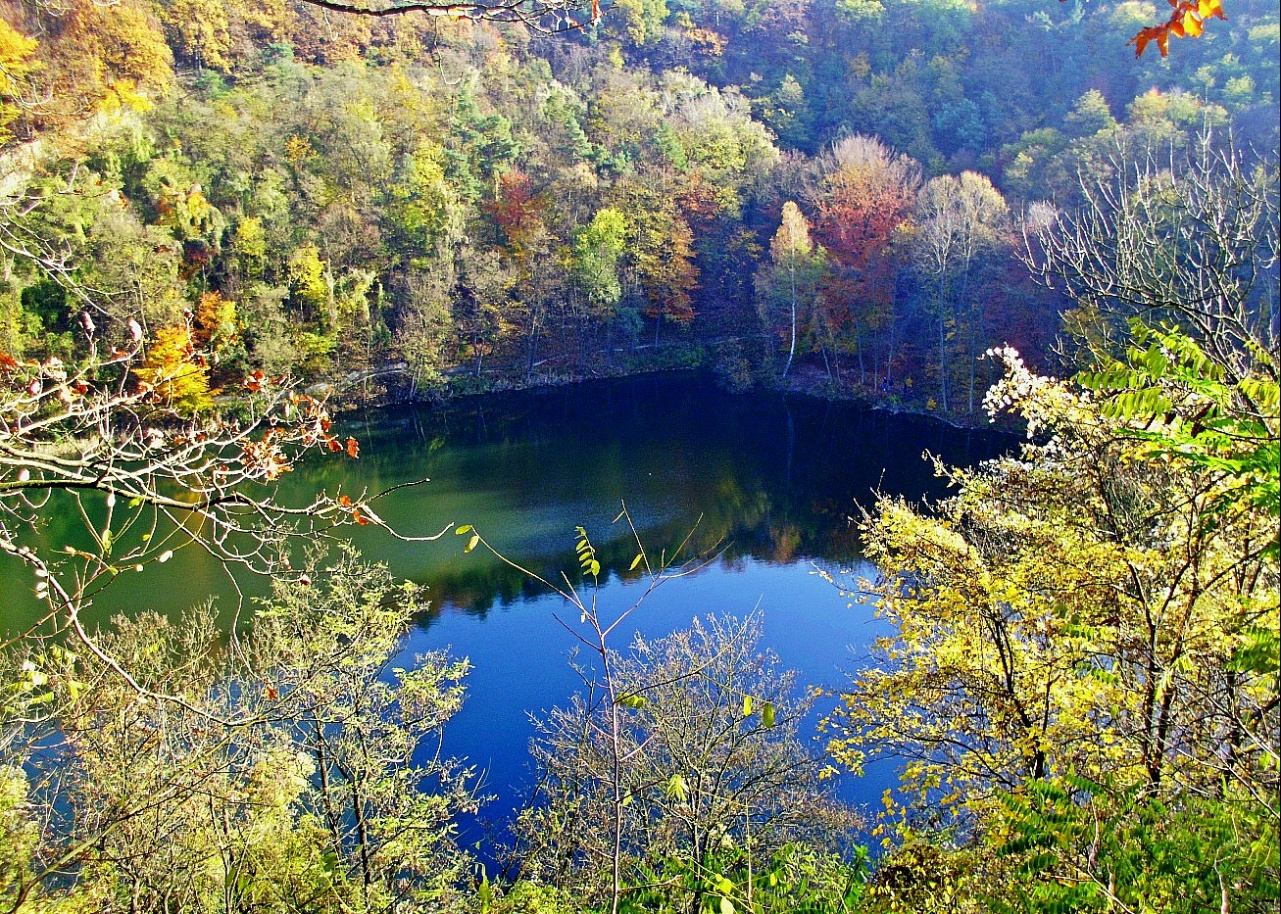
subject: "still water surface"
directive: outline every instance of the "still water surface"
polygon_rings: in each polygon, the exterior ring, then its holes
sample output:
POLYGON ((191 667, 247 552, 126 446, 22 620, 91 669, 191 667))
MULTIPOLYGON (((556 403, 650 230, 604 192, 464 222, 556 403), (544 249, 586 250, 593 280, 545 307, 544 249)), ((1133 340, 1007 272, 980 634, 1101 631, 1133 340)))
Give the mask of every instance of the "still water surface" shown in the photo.
MULTIPOLYGON (((428 535, 452 524, 472 524, 501 552, 550 579, 575 570, 575 527, 588 529, 604 566, 600 599, 607 615, 630 606, 644 586, 622 574, 637 551, 626 524, 612 522, 624 503, 650 555, 669 554, 688 536, 694 553, 714 558, 696 574, 666 583, 647 600, 614 642, 624 648, 636 629, 657 637, 709 613, 762 616, 765 642, 810 685, 839 685, 883 629, 868 605, 849 605, 815 570, 874 576, 875 570, 860 558, 854 516, 878 491, 917 499, 943 494, 923 451, 955 464, 970 464, 1010 447, 1009 439, 934 422, 780 393, 726 394, 698 375, 670 374, 468 399, 442 408, 390 409, 342 419, 343 430, 363 443, 359 461, 323 460, 299 468, 288 481, 297 498, 317 488, 378 491, 427 476, 430 483, 398 491, 380 502, 379 513, 405 535, 428 535)), ((394 574, 429 585, 433 605, 408 638, 406 655, 446 647, 472 663, 467 704, 447 729, 444 751, 475 763, 497 800, 488 807, 490 817, 501 821, 533 779, 525 765, 533 715, 565 701, 578 683, 567 661, 574 640, 554 616, 577 622, 560 598, 479 550, 463 555, 464 538, 448 534, 434 543, 403 543, 366 528, 354 536, 364 556, 388 563, 394 574)), ((175 615, 210 596, 230 624, 236 591, 220 566, 191 549, 135 578, 123 577, 97 599, 95 615, 150 608, 175 615)), ((22 581, 0 581, 0 606, 10 630, 36 610, 22 581)), ((894 773, 886 768, 841 787, 846 798, 874 805, 894 773)), ((264 592, 263 581, 239 582, 247 595, 264 592)), ((64 536, 55 522, 43 536, 64 536)))

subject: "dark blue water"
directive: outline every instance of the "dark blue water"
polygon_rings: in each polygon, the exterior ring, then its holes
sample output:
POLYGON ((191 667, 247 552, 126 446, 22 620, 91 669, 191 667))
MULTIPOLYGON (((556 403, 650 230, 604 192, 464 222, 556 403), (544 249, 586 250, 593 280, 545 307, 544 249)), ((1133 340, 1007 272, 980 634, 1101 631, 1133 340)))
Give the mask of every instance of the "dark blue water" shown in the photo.
MULTIPOLYGON (((645 588, 644 580, 623 580, 637 548, 628 525, 614 520, 624 502, 649 554, 672 553, 688 537, 688 554, 712 557, 698 572, 661 584, 611 640, 624 651, 636 631, 658 637, 709 614, 760 615, 766 644, 808 684, 838 688, 886 628, 867 603, 844 599, 818 571, 849 581, 877 573, 860 555, 855 517, 881 493, 921 498, 944 494, 923 452, 930 451, 953 463, 968 464, 994 455, 1010 441, 912 417, 899 417, 815 399, 770 393, 728 395, 701 378, 682 374, 488 398, 438 411, 371 417, 363 435, 376 455, 397 454, 376 477, 385 485, 408 479, 407 468, 431 477, 431 484, 402 494, 381 512, 401 529, 427 533, 448 520, 473 525, 504 554, 550 580, 579 582, 573 550, 575 526, 585 526, 600 554, 606 582, 597 597, 607 620, 631 606, 645 588)), ((447 556, 401 544, 385 544, 376 553, 432 588, 435 607, 409 639, 407 654, 447 647, 472 662, 468 702, 447 730, 443 750, 478 767, 484 791, 495 796, 481 817, 499 825, 518 807, 536 779, 527 764, 532 715, 541 715, 582 686, 569 660, 579 613, 559 596, 480 550, 462 556, 463 538, 448 536, 440 543, 447 556)), ((839 794, 851 802, 876 807, 897 774, 891 763, 838 783, 839 794)), ((832 704, 819 701, 811 722, 832 704)))
MULTIPOLYGON (((481 817, 500 824, 526 796, 536 777, 527 765, 527 745, 534 732, 529 718, 562 703, 582 684, 568 662, 575 640, 556 617, 588 634, 586 626, 578 626, 578 611, 556 596, 524 597, 484 615, 448 611, 410 637, 410 653, 448 647, 474 664, 467 703, 445 731, 445 754, 467 758, 481 770, 484 792, 496 795, 481 817)), ((807 563, 782 564, 750 558, 730 563, 717 563, 691 576, 665 582, 648 597, 612 642, 624 650, 637 630, 654 637, 689 625, 694 616, 756 614, 763 619, 764 641, 788 666, 802 670, 804 684, 840 687, 845 671, 856 668, 869 643, 887 629, 868 605, 856 601, 852 607, 807 563)), ((860 779, 844 777, 837 786, 841 796, 852 803, 875 805, 896 777, 893 765, 880 765, 860 779)), ((646 583, 613 579, 598 596, 603 616, 611 619, 632 605, 646 583)), ((832 705, 831 699, 818 701, 809 721, 809 738, 821 746, 815 727, 820 714, 832 705)), ((819 563, 820 567, 874 574, 872 566, 819 563)), ((474 828, 468 835, 479 841, 482 831, 474 828)))

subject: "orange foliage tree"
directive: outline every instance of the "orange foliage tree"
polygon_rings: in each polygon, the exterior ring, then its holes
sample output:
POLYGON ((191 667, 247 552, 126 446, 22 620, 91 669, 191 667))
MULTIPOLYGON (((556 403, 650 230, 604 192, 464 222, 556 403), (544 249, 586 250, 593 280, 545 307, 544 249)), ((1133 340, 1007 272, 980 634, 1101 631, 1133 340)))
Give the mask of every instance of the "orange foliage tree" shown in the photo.
POLYGON ((688 326, 696 315, 692 295, 699 285, 699 270, 695 260, 693 231, 681 206, 682 201, 669 182, 646 186, 632 180, 619 184, 614 204, 626 219, 626 289, 634 297, 639 293, 641 314, 655 321, 654 342, 658 343, 663 322, 668 321, 682 327, 688 326))
MULTIPOLYGON (((131 108, 145 110, 155 97, 166 94, 174 82, 172 54, 150 8, 140 0, 120 0, 114 3, 98 3, 93 0, 69 0, 63 3, 36 2, 5 11, 10 25, 24 34, 40 36, 29 78, 33 95, 40 100, 40 105, 29 105, 27 113, 35 127, 58 129, 74 123, 88 114, 131 108)), ((57 138, 58 143, 76 145, 72 131, 64 131, 57 138)))
POLYGON ((679 214, 659 213, 654 221, 641 227, 646 231, 646 247, 636 254, 638 271, 645 290, 647 304, 641 312, 655 321, 655 341, 657 344, 661 323, 666 320, 683 327, 688 326, 696 317, 691 294, 698 286, 698 269, 694 261, 693 233, 686 221, 679 214))
POLYGON ((532 179, 526 173, 514 169, 499 177, 496 198, 488 207, 505 245, 518 261, 528 246, 532 236, 537 235, 547 208, 547 198, 535 189, 532 179))
POLYGON ((884 330, 893 320, 894 288, 899 256, 894 241, 901 229, 909 222, 920 180, 920 166, 906 156, 896 155, 877 139, 854 135, 837 143, 827 158, 827 172, 815 201, 818 212, 817 228, 820 240, 834 263, 824 294, 824 317, 834 338, 859 352, 861 366, 868 337, 884 330))

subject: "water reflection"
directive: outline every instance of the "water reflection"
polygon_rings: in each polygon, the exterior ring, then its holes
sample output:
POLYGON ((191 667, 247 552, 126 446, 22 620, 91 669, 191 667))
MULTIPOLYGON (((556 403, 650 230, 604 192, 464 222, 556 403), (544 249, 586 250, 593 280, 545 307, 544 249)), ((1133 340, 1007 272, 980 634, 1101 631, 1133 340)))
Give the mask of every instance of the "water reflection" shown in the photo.
MULTIPOLYGON (((857 524, 850 519, 880 491, 914 498, 939 496, 943 490, 921 453, 928 450, 961 465, 994 455, 1004 443, 998 438, 912 417, 893 416, 844 404, 772 393, 728 395, 697 376, 666 375, 469 400, 443 409, 369 414, 355 433, 367 442, 358 477, 372 489, 427 475, 430 484, 392 496, 379 508, 386 519, 408 533, 427 534, 451 521, 475 525, 497 549, 547 578, 574 571, 573 530, 580 524, 590 531, 607 574, 618 574, 629 566, 637 550, 627 525, 611 523, 623 502, 650 553, 670 552, 688 536, 694 554, 717 554, 729 568, 744 559, 788 565, 813 559, 839 563, 858 558, 857 524)), ((436 549, 377 544, 399 572, 431 586, 438 602, 479 614, 540 592, 527 577, 479 552, 459 561, 460 544, 446 539, 436 549)), ((311 478, 329 486, 355 483, 354 468, 338 464, 311 478)), ((377 538, 363 533, 362 547, 372 549, 377 538)))
MULTIPOLYGON (((360 459, 312 459, 282 481, 280 497, 302 505, 316 489, 375 492, 427 477, 430 483, 397 491, 379 503, 380 515, 407 536, 428 536, 452 524, 473 524, 500 551, 547 578, 575 571, 574 528, 589 529, 607 575, 615 577, 629 566, 637 549, 627 526, 611 523, 624 501, 643 541, 654 557, 671 553, 689 535, 691 551, 740 569, 744 560, 785 565, 812 560, 845 563, 858 557, 857 509, 872 502, 876 491, 917 498, 941 495, 941 485, 921 456, 926 449, 962 465, 994 455, 1006 442, 989 434, 960 430, 928 420, 871 411, 847 404, 767 392, 731 396, 697 375, 670 374, 473 398, 442 407, 390 408, 342 418, 343 431, 362 440, 360 459)), ((463 557, 461 540, 449 534, 430 544, 393 541, 380 531, 356 530, 352 536, 365 555, 388 563, 395 574, 430 586, 437 609, 456 608, 478 616, 542 592, 528 577, 479 550, 463 557)), ((99 595, 89 619, 96 622, 115 612, 149 609, 173 616, 213 596, 229 625, 241 592, 251 598, 266 593, 265 582, 247 577, 233 581, 210 557, 190 548, 137 577, 124 576, 99 595)), ((11 630, 39 616, 27 581, 7 567, 0 577, 0 620, 11 630)), ((34 535, 47 544, 77 543, 78 511, 51 511, 34 535)))

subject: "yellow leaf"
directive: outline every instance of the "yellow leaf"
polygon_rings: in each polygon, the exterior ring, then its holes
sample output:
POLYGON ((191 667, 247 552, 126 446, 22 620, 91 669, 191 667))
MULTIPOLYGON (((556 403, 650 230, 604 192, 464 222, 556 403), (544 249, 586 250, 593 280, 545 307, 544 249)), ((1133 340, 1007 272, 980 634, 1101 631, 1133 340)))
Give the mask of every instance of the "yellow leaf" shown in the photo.
POLYGON ((1198 12, 1201 19, 1204 20, 1212 17, 1216 17, 1222 20, 1227 20, 1222 9, 1221 0, 1198 0, 1198 12))

